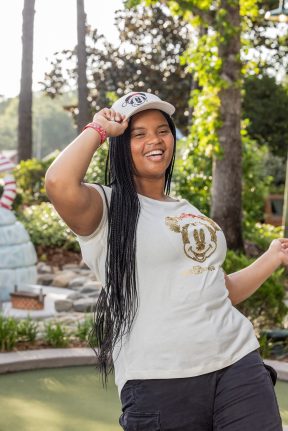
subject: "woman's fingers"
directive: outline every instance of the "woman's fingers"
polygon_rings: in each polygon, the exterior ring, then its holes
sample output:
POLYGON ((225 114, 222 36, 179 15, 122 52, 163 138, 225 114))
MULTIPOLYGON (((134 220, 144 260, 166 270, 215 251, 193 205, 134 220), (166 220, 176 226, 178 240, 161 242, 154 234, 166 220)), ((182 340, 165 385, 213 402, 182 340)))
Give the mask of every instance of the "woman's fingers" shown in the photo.
POLYGON ((119 135, 123 134, 128 125, 128 122, 125 116, 109 108, 104 108, 94 115, 93 121, 98 122, 103 126, 106 131, 108 136, 115 137, 119 135))
POLYGON ((107 108, 103 108, 102 111, 106 119, 110 121, 115 121, 120 123, 120 122, 124 121, 125 118, 126 117, 118 112, 116 112, 112 109, 107 108))

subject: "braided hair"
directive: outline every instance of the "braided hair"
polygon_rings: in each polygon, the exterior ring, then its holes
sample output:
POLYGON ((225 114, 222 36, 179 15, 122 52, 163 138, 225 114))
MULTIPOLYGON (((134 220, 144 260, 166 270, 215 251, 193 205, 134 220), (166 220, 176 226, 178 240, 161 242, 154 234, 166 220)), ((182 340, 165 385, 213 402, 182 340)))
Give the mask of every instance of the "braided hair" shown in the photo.
MULTIPOLYGON (((103 386, 107 386, 108 375, 114 370, 112 355, 115 344, 128 332, 129 333, 138 308, 138 300, 136 284, 136 232, 140 211, 140 204, 133 176, 133 164, 130 144, 131 134, 131 120, 124 133, 120 136, 109 138, 109 150, 106 162, 105 177, 105 184, 112 188, 110 207, 108 211, 108 224, 107 251, 105 267, 106 286, 101 291, 95 307, 93 325, 89 337, 89 344, 96 354, 97 360, 96 368, 101 372, 103 386)), ((174 138, 174 147, 171 161, 165 173, 164 193, 169 196, 175 157, 176 132, 174 123, 171 117, 164 112, 160 111, 166 119, 174 138)))

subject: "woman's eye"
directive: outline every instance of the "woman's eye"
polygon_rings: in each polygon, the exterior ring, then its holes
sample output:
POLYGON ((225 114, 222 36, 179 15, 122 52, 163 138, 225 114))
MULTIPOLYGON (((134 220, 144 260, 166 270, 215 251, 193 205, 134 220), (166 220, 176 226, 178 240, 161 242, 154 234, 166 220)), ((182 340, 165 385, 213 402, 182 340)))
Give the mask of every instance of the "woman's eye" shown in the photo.
POLYGON ((168 133, 168 130, 164 130, 160 131, 161 134, 165 134, 168 133))
POLYGON ((140 134, 136 134, 135 137, 141 137, 145 135, 142 133, 140 134))

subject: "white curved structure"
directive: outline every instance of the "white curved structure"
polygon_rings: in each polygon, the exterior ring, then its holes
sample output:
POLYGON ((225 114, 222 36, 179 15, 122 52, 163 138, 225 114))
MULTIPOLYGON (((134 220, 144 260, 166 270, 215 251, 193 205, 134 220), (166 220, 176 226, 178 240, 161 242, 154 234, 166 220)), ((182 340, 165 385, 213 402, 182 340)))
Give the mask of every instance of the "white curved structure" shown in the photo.
MULTIPOLYGON (((15 285, 20 289, 22 284, 36 284, 37 272, 36 267, 37 257, 35 249, 25 228, 16 218, 11 208, 16 195, 16 183, 14 177, 10 173, 4 177, 4 189, 0 201, 0 301, 10 301, 10 292, 13 292, 15 285)), ((0 155, 0 173, 10 171, 16 166, 10 160, 0 155)))

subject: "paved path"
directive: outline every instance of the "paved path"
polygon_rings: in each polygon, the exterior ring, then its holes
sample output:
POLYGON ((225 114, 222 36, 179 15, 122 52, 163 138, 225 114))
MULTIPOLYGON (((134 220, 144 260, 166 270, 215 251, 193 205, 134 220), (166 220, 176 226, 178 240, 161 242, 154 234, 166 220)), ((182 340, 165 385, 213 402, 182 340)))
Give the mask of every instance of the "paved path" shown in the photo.
MULTIPOLYGON (((55 349, 48 349, 34 350, 0 353, 0 374, 10 372, 27 370, 31 369, 35 369, 60 367, 84 365, 95 365, 95 354, 91 348, 59 348, 55 349)), ((272 366, 276 369, 278 376, 280 380, 288 381, 288 362, 269 360, 264 359, 264 362, 272 366)))
POLYGON ((64 349, 59 348, 55 349, 45 349, 10 352, 0 354, 0 374, 12 372, 48 368, 54 368, 70 366, 95 365, 95 354, 91 348, 68 348, 64 349))

